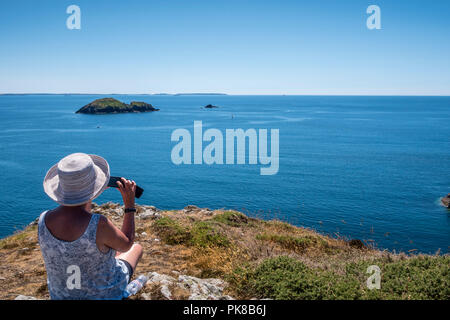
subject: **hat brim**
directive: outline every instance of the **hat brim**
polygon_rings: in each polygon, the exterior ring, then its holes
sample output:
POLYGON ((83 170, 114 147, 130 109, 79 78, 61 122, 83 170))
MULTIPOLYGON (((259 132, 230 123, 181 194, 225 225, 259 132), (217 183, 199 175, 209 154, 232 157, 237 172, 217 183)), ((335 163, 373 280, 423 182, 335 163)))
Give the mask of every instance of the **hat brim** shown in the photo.
POLYGON ((94 184, 90 193, 82 198, 76 199, 65 199, 63 195, 60 191, 59 182, 58 169, 57 171, 58 164, 56 164, 49 169, 44 179, 43 185, 45 193, 53 200, 59 204, 65 206, 76 206, 84 204, 98 197, 107 187, 110 177, 110 171, 109 166, 106 160, 100 156, 88 154, 88 156, 92 159, 96 173, 96 179, 94 184))

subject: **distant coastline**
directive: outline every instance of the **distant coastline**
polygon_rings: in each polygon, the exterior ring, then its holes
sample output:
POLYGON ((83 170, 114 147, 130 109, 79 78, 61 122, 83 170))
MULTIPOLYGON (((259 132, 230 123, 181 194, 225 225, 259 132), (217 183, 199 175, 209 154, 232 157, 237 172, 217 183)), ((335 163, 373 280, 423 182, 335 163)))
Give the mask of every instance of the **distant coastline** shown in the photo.
POLYGON ((169 93, 0 93, 0 96, 4 96, 25 95, 111 95, 115 96, 119 95, 136 96, 148 96, 161 95, 174 96, 195 95, 208 96, 212 95, 216 96, 218 95, 222 96, 226 96, 229 94, 223 93, 173 93, 175 94, 169 93))
POLYGON ((229 93, 0 93, 0 96, 24 96, 33 95, 50 96, 54 95, 58 96, 65 95, 69 96, 73 95, 106 96, 294 96, 329 97, 431 97, 448 98, 450 95, 416 94, 412 95, 398 94, 327 94, 306 94, 302 93, 294 94, 272 93, 267 94, 249 93, 241 93, 237 94, 229 93))

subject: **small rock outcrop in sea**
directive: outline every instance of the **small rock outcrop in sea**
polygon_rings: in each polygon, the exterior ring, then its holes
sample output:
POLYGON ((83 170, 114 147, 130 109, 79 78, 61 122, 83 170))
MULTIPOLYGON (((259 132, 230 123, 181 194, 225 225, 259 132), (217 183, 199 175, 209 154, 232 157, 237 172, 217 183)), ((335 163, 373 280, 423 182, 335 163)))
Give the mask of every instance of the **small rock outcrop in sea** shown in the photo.
POLYGON ((213 105, 209 104, 204 107, 204 108, 209 109, 218 108, 220 107, 213 105))
POLYGON ((159 109, 155 108, 150 104, 144 102, 140 102, 132 101, 129 105, 113 98, 101 98, 103 99, 98 99, 86 105, 79 109, 76 113, 91 114, 100 114, 123 113, 135 113, 146 112, 159 111, 159 109))
POLYGON ((450 208, 450 192, 449 194, 441 199, 441 202, 445 207, 450 208))

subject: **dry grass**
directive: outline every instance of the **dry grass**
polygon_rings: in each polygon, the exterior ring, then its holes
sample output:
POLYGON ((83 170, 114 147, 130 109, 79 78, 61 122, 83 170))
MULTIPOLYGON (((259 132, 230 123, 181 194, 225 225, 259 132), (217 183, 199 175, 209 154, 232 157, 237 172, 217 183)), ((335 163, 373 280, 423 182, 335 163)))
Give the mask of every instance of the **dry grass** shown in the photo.
POLYGON ((43 298, 48 298, 48 292, 46 286, 46 275, 44 266, 44 262, 41 255, 37 239, 37 229, 35 225, 21 232, 0 241, 0 261, 2 261, 0 265, 0 299, 12 299, 21 294, 34 295, 43 298))

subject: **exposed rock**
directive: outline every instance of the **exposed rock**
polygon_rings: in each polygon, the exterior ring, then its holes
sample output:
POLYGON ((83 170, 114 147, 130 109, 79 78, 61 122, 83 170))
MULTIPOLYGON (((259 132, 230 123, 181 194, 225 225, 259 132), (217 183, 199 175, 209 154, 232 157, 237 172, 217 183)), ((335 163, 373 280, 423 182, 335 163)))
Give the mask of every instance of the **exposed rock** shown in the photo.
POLYGON ((227 283, 220 279, 202 279, 190 276, 184 275, 180 275, 178 278, 178 282, 179 287, 190 290, 189 300, 230 300, 231 297, 225 296, 223 294, 223 290, 227 283))
POLYGON ((130 112, 144 112, 159 111, 159 109, 155 108, 150 104, 143 102, 132 101, 129 105, 132 111, 130 112))
POLYGON ((187 211, 200 210, 200 208, 194 205, 188 205, 183 209, 187 211))
POLYGON ((99 114, 122 113, 129 113, 144 112, 159 111, 159 109, 155 108, 150 104, 143 102, 138 102, 134 101, 129 104, 127 104, 113 98, 101 98, 103 99, 98 99, 86 105, 79 109, 76 113, 91 114, 99 114))
POLYGON ((450 192, 449 194, 441 199, 441 202, 445 207, 450 208, 450 192))
MULTIPOLYGON (((122 217, 124 213, 124 209, 122 205, 117 204, 115 203, 110 202, 100 205, 92 204, 92 209, 94 212, 103 214, 108 216, 113 219, 117 219, 118 217, 122 217)), ((160 217, 161 210, 153 206, 145 205, 137 205, 136 208, 137 209, 136 218, 145 220, 146 219, 155 219, 160 217)))
POLYGON ((151 283, 167 283, 176 281, 176 279, 170 276, 162 274, 160 274, 156 272, 150 272, 152 273, 148 273, 147 278, 148 276, 148 282, 151 283))
POLYGON ((204 107, 204 108, 209 109, 216 108, 220 108, 218 106, 214 106, 214 105, 209 104, 204 107))
POLYGON ((203 210, 194 205, 187 205, 183 210, 183 212, 188 214, 197 212, 201 210, 203 210))
POLYGON ((124 213, 123 209, 111 209, 110 212, 111 214, 116 215, 120 217, 122 217, 124 213))
POLYGON ((33 226, 38 225, 39 217, 38 217, 30 223, 29 222, 29 226, 33 226))
POLYGON ((232 300, 234 299, 231 297, 222 293, 227 284, 226 282, 220 279, 216 279, 212 278, 208 279, 203 279, 186 275, 179 275, 177 280, 171 276, 161 274, 154 272, 148 274, 149 281, 148 279, 147 285, 149 284, 159 286, 159 291, 164 298, 171 300, 173 296, 171 288, 177 287, 187 292, 189 296, 188 300, 232 300))
POLYGON ((139 206, 144 210, 150 210, 158 212, 162 211, 154 206, 148 205, 141 205, 143 206, 139 206))
POLYGON ((142 293, 141 296, 142 299, 147 300, 151 300, 151 295, 146 293, 142 293))
POLYGON ((19 295, 13 300, 38 300, 38 299, 32 296, 19 295))
POLYGON ((30 250, 30 248, 26 247, 22 248, 21 248, 17 251, 20 253, 24 253, 30 250))
POLYGON ((201 209, 199 213, 202 215, 211 216, 215 213, 211 210, 207 208, 205 209, 201 209))
POLYGON ((163 275, 156 272, 152 272, 148 274, 148 278, 147 285, 149 284, 153 284, 159 286, 160 286, 160 290, 161 294, 167 299, 171 301, 172 295, 169 289, 169 286, 173 284, 176 280, 176 279, 172 277, 167 275, 163 275))
POLYGON ((161 294, 167 299, 170 300, 172 299, 172 294, 167 285, 162 285, 160 289, 161 294))
POLYGON ((160 210, 156 208, 153 206, 147 206, 143 209, 145 210, 137 215, 137 217, 140 219, 146 220, 147 219, 156 219, 160 217, 160 210))

